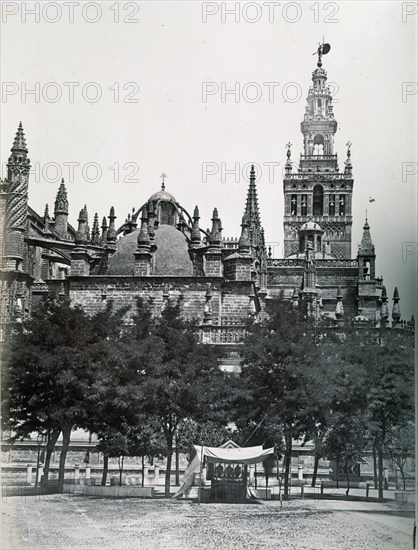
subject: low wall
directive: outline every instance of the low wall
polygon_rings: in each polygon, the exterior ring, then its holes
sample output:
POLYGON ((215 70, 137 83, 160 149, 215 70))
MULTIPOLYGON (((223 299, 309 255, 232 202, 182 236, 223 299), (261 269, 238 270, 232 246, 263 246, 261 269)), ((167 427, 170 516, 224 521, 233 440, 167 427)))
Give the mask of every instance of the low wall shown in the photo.
POLYGON ((408 503, 415 502, 415 491, 397 491, 394 493, 395 497, 395 501, 397 502, 401 502, 408 503))
MULTIPOLYGON (((90 496, 106 498, 153 498, 154 494, 154 487, 123 486, 107 486, 85 485, 79 488, 80 490, 79 494, 86 496, 90 496)), ((69 493, 73 492, 75 488, 74 485, 66 484, 64 486, 64 492, 69 493)))

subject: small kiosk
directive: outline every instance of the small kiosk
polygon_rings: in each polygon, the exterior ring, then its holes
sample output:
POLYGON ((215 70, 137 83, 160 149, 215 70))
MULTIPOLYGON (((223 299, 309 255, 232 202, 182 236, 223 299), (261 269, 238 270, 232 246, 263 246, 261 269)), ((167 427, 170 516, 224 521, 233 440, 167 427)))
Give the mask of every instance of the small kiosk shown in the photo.
POLYGON ((262 462, 269 456, 274 454, 274 448, 265 449, 261 446, 247 447, 239 447, 232 442, 228 442, 220 447, 211 447, 194 445, 197 460, 194 464, 200 468, 200 476, 199 499, 206 502, 244 502, 249 494, 248 487, 248 466, 262 462), (206 480, 211 482, 210 489, 207 487, 203 487, 203 471, 206 466, 206 480))

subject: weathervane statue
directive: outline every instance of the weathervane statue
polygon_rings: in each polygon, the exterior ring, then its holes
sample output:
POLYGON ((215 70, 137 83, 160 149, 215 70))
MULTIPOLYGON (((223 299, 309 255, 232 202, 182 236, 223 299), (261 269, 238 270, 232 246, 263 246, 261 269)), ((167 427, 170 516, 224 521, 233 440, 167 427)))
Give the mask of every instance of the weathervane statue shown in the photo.
POLYGON ((331 48, 330 44, 322 42, 324 43, 320 44, 319 45, 317 51, 312 54, 314 55, 318 55, 318 60, 317 65, 318 67, 322 67, 322 56, 328 54, 331 48))

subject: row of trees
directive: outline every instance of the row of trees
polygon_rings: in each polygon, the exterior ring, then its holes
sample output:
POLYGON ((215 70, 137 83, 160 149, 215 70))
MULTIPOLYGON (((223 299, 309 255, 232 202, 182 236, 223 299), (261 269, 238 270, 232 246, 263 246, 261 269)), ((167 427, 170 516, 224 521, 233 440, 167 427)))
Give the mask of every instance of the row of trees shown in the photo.
POLYGON ((350 467, 362 461, 365 451, 372 449, 378 463, 378 481, 379 497, 383 499, 383 458, 388 455, 395 460, 403 476, 406 456, 414 451, 413 425, 414 421, 414 353, 411 338, 401 331, 384 329, 379 331, 346 327, 345 332, 321 331, 301 317, 301 310, 294 310, 289 302, 280 302, 273 308, 268 319, 251 327, 245 348, 242 375, 245 385, 249 412, 258 411, 259 417, 267 413, 282 427, 284 446, 284 495, 288 494, 290 466, 293 440, 301 438, 315 442, 315 460, 312 485, 315 486, 319 460, 323 458, 333 459, 347 473, 348 494, 350 467))
POLYGON ((63 438, 59 470, 59 490, 63 488, 65 462, 72 430, 80 427, 97 434, 104 457, 103 485, 106 481, 109 457, 120 456, 122 472, 123 456, 165 455, 167 460, 165 490, 169 496, 173 454, 192 451, 192 442, 217 445, 230 436, 240 444, 268 444, 284 455, 284 495, 288 494, 293 440, 302 437, 315 443, 314 485, 320 457, 332 458, 347 470, 370 447, 376 453, 379 469, 379 494, 383 495, 383 456, 391 454, 403 472, 404 459, 411 447, 409 425, 413 420, 413 359, 411 347, 399 331, 385 331, 383 340, 368 342, 366 332, 344 332, 344 339, 331 333, 321 334, 307 323, 288 302, 278 301, 271 309, 269 317, 262 322, 249 321, 246 341, 243 347, 243 367, 240 375, 228 374, 219 369, 219 347, 198 344, 196 323, 181 318, 178 305, 167 305, 159 318, 153 318, 147 304, 139 299, 133 317, 127 309, 116 310, 111 306, 89 318, 82 309, 64 300, 48 299, 37 310, 31 319, 15 329, 6 349, 3 371, 3 420, 15 439, 37 432, 47 435, 46 453, 43 483, 47 483, 51 454, 61 433, 63 438))
POLYGON ((47 485, 51 455, 60 434, 62 434, 62 451, 60 455, 58 487, 62 492, 64 480, 64 468, 72 431, 76 428, 86 429, 98 435, 104 456, 104 470, 102 483, 106 482, 108 457, 130 454, 139 456, 165 454, 167 460, 165 494, 169 494, 174 439, 180 425, 187 419, 202 423, 219 421, 219 404, 227 387, 223 381, 226 376, 218 367, 217 350, 210 346, 199 347, 194 324, 180 317, 178 306, 168 305, 160 318, 153 318, 146 304, 138 299, 136 311, 130 323, 126 325, 127 309, 114 310, 111 305, 91 318, 79 307, 72 307, 68 301, 48 299, 37 309, 32 318, 14 331, 6 349, 3 373, 3 416, 6 428, 12 431, 14 439, 24 437, 34 432, 45 434, 47 438, 43 483, 47 485))

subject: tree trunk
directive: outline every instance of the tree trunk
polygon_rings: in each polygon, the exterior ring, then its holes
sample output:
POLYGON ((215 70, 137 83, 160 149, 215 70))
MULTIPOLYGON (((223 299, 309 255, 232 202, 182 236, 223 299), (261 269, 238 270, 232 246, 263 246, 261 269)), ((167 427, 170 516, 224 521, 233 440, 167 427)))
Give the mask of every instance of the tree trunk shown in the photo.
POLYGON ((173 437, 171 433, 167 433, 166 436, 167 450, 166 457, 167 463, 166 463, 165 486, 165 497, 169 498, 170 496, 171 469, 173 449, 173 437))
POLYGON ((403 468, 400 468, 400 472, 402 477, 403 486, 403 490, 406 491, 406 482, 404 470, 403 468))
POLYGON ((383 450, 381 446, 379 446, 378 451, 378 466, 379 476, 378 483, 378 498, 383 501, 383 450))
POLYGON ((175 475, 175 484, 176 486, 180 485, 179 476, 179 452, 177 444, 177 438, 176 438, 175 457, 175 470, 176 468, 175 475))
POLYGON ((58 438, 61 432, 61 429, 55 429, 48 432, 48 437, 46 446, 46 450, 44 468, 43 479, 42 477, 41 486, 46 489, 48 485, 48 480, 49 474, 50 464, 52 453, 53 452, 58 438))
POLYGON ((350 487, 349 471, 348 468, 348 460, 346 457, 345 463, 346 479, 347 483, 346 496, 348 496, 350 487))
POLYGON ((142 468, 142 477, 141 481, 142 483, 142 487, 144 487, 145 475, 144 468, 145 470, 145 461, 144 456, 143 454, 141 458, 142 468))
POLYGON ((106 486, 107 480, 108 470, 109 460, 109 456, 106 454, 104 454, 103 469, 101 484, 101 486, 106 486))
POLYGON ((123 455, 118 458, 119 468, 119 485, 121 488, 122 484, 122 479, 124 463, 124 455, 123 455))
POLYGON ((62 448, 60 456, 59 466, 58 489, 58 494, 63 492, 65 473, 65 463, 68 450, 70 442, 71 432, 71 426, 65 426, 62 430, 63 440, 62 444, 62 448))
POLYGON ((284 498, 287 499, 289 495, 289 473, 291 476, 291 467, 292 445, 292 436, 290 430, 285 436, 285 442, 286 446, 285 453, 285 465, 284 488, 284 498))
POLYGON ((312 479, 311 487, 315 487, 316 483, 318 470, 319 460, 319 455, 315 453, 314 462, 314 467, 312 479))
POLYGON ((373 448, 373 461, 374 479, 374 488, 377 489, 378 489, 378 477, 377 464, 377 460, 376 449, 374 445, 373 448))
POLYGON ((336 488, 339 489, 339 462, 340 461, 336 460, 336 488))

